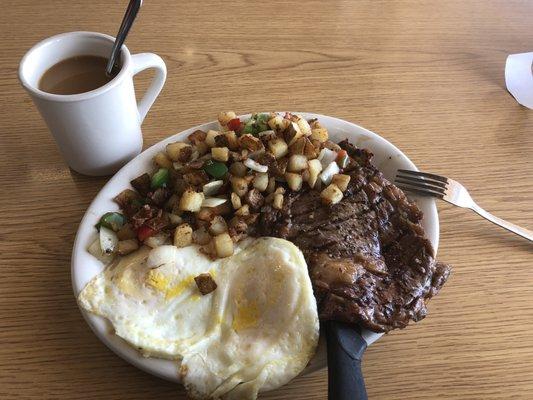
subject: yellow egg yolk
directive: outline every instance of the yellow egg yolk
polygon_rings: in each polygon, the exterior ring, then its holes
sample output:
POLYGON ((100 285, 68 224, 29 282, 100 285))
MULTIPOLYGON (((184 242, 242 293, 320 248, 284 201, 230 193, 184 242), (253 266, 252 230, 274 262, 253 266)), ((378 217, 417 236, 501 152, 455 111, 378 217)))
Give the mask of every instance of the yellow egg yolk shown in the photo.
POLYGON ((250 301, 243 304, 240 301, 237 305, 237 310, 235 314, 233 319, 232 328, 236 331, 245 330, 243 329, 251 328, 256 326, 259 318, 259 310, 255 301, 250 301))

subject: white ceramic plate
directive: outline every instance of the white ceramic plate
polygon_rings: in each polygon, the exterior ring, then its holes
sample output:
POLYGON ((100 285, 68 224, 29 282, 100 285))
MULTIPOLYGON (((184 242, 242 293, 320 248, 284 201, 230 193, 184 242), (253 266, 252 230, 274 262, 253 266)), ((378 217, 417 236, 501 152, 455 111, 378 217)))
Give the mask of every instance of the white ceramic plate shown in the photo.
MULTIPOLYGON (((103 270, 104 266, 85 250, 97 236, 94 226, 105 212, 118 210, 118 206, 112 201, 113 197, 128 187, 130 180, 153 168, 152 159, 157 152, 164 150, 168 143, 185 140, 188 135, 198 129, 204 130, 217 129, 217 122, 210 122, 178 133, 160 142, 146 150, 126 165, 109 180, 90 205, 80 224, 74 245, 71 263, 72 284, 76 299, 80 292, 93 277, 103 270)), ((316 118, 328 129, 331 139, 337 142, 347 137, 353 145, 371 150, 374 154, 373 163, 392 181, 398 169, 417 169, 408 157, 388 141, 378 135, 350 122, 331 117, 309 113, 298 113, 307 119, 316 118)), ((113 351, 121 357, 142 370, 165 379, 178 382, 177 362, 166 360, 144 357, 120 338, 114 334, 110 322, 81 309, 83 316, 96 335, 113 351)), ((425 214, 422 223, 428 237, 436 250, 438 246, 439 234, 439 224, 436 206, 432 198, 411 196, 425 214)), ((317 353, 303 373, 309 373, 325 367, 327 363, 325 342, 321 340, 317 353)), ((382 334, 364 330, 363 335, 369 345, 377 340, 382 334)), ((240 118, 250 117, 247 115, 240 118)))

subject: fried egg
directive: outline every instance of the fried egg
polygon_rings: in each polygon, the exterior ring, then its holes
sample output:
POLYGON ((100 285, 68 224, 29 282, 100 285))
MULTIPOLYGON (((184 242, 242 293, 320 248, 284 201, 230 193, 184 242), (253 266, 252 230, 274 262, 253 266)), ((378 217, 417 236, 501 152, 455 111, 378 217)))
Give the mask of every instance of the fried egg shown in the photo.
POLYGON ((258 392, 274 389, 288 382, 303 370, 313 355, 318 342, 319 326, 317 311, 306 263, 300 250, 290 242, 274 238, 260 238, 243 242, 233 256, 212 261, 200 252, 196 246, 181 248, 162 246, 152 250, 144 248, 113 263, 89 283, 79 295, 78 301, 84 309, 108 319, 114 327, 116 334, 141 351, 143 355, 176 360, 180 377, 191 397, 199 399, 255 399, 258 392), (193 278, 202 273, 209 273, 218 286, 214 291, 206 295, 201 295, 193 278))

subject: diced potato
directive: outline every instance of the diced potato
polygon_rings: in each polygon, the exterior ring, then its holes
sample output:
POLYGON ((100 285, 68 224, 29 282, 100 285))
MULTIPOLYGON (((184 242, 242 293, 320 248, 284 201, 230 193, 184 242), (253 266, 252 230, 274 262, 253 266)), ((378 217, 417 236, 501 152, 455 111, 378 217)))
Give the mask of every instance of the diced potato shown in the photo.
POLYGON ((132 201, 139 200, 140 200, 141 197, 139 193, 131 189, 125 189, 116 196, 112 200, 119 205, 123 209, 130 205, 132 201))
POLYGON ((216 215, 212 208, 208 207, 203 207, 197 212, 196 216, 198 220, 203 221, 211 221, 215 216, 216 215))
POLYGON ((174 246, 181 248, 190 245, 192 242, 192 235, 193 231, 191 226, 187 222, 176 227, 174 234, 173 242, 174 246))
POLYGON ((233 131, 226 131, 224 134, 227 140, 229 149, 233 151, 238 150, 239 148, 239 141, 235 132, 233 131))
POLYGON ((273 193, 279 194, 277 193, 281 194, 284 194, 286 192, 285 188, 280 186, 281 187, 276 188, 275 192, 273 193))
POLYGON ((322 170, 322 166, 321 162, 317 159, 313 159, 313 160, 308 161, 308 168, 309 174, 307 182, 310 187, 314 188, 317 181, 319 175, 322 170))
POLYGON ((172 161, 176 161, 184 163, 190 160, 193 151, 192 146, 186 143, 180 142, 171 143, 166 146, 166 152, 168 156, 172 161))
POLYGON ((241 199, 240 198, 236 193, 232 192, 231 195, 231 201, 232 205, 235 210, 239 209, 242 205, 241 199))
POLYGON ((208 273, 203 273, 193 278, 194 279, 196 284, 199 291, 202 295, 206 295, 216 290, 217 286, 217 285, 212 276, 208 273))
POLYGON ((292 144, 301 137, 304 136, 299 126, 296 122, 290 122, 288 128, 284 131, 285 140, 289 146, 292 144))
POLYGON ((274 156, 277 159, 283 157, 288 154, 288 146, 286 142, 281 138, 277 138, 268 142, 268 146, 270 151, 274 156))
POLYGON ((304 152, 303 154, 310 160, 318 157, 319 152, 318 149, 312 143, 308 138, 305 138, 305 145, 304 152))
POLYGON ((154 160, 155 164, 160 167, 163 168, 169 169, 173 169, 173 165, 172 161, 168 158, 166 154, 162 152, 159 152, 155 155, 154 160))
POLYGON ((328 139, 325 143, 324 141, 324 147, 336 152, 339 152, 341 149, 341 147, 337 144, 334 142, 328 139))
POLYGON ((325 142, 329 139, 329 135, 327 129, 323 128, 314 128, 316 129, 312 129, 310 137, 310 139, 314 140, 318 140, 321 144, 325 142))
POLYGON ((293 121, 297 123, 302 133, 306 136, 307 136, 311 134, 311 128, 308 122, 302 117, 298 115, 296 115, 292 117, 293 121))
POLYGON ((276 182, 274 177, 270 177, 268 181, 268 187, 267 185, 266 191, 269 193, 273 193, 275 189, 275 184, 276 182))
POLYGON ((205 132, 201 130, 196 130, 196 131, 192 133, 188 136, 188 140, 194 145, 198 145, 200 143, 205 141, 206 139, 206 132, 205 132))
POLYGON ((238 161, 236 162, 235 162, 230 165, 229 172, 233 175, 239 177, 243 177, 245 176, 247 172, 247 168, 242 162, 238 161))
POLYGON ((227 257, 232 255, 234 250, 233 241, 227 232, 218 235, 214 237, 213 241, 215 250, 218 257, 222 258, 227 257))
POLYGON ((180 210, 185 211, 198 212, 201 208, 201 206, 204 199, 204 194, 196 192, 188 188, 182 195, 180 200, 179 205, 180 210))
POLYGON ((248 183, 247 179, 235 176, 232 176, 230 179, 233 191, 240 197, 244 196, 248 190, 248 183))
POLYGON ((246 204, 248 204, 251 209, 257 212, 264 203, 264 198, 263 196, 258 189, 254 188, 250 190, 249 190, 247 194, 245 195, 244 200, 246 204))
POLYGON ((265 198, 265 203, 267 204, 271 204, 273 200, 276 193, 272 192, 273 193, 269 193, 265 198))
POLYGON ((315 119, 310 120, 309 123, 312 130, 315 129, 319 129, 324 127, 320 124, 320 123, 318 119, 315 118, 315 119))
POLYGON ((259 173, 257 174, 256 174, 253 180, 253 184, 254 188, 255 188, 262 192, 266 190, 269 183, 269 177, 267 173, 259 173))
MULTIPOLYGON (((180 198, 178 194, 173 194, 167 201, 165 204, 165 209, 168 211, 172 212, 175 208, 179 208, 179 200, 180 198)), ((175 213, 178 215, 180 215, 180 213, 175 213)))
MULTIPOLYGON (((180 215, 181 215, 181 212, 174 212, 175 210, 179 210, 179 204, 180 196, 176 193, 174 193, 167 201, 165 204, 165 209, 175 214, 180 215)), ((180 180, 179 185, 181 188, 181 182, 180 180)), ((185 189, 185 188, 181 191, 182 194, 185 189)), ((183 184, 185 184, 185 181, 183 181, 183 184)))
POLYGON ((193 243, 201 245, 205 245, 208 244, 211 240, 211 235, 208 233, 207 228, 202 226, 193 232, 192 237, 193 243))
POLYGON ((254 152, 260 150, 264 148, 262 141, 254 136, 250 134, 245 134, 241 136, 240 135, 239 142, 241 148, 246 149, 252 152, 254 152))
POLYGON ((308 166, 308 162, 307 158, 303 155, 295 155, 297 154, 290 156, 287 168, 288 171, 293 172, 299 172, 307 168, 308 166))
POLYGON ((302 177, 300 174, 288 172, 284 174, 287 181, 287 183, 290 189, 296 191, 302 188, 302 177))
POLYGON ((195 145, 195 149, 198 153, 200 156, 205 154, 209 151, 209 147, 205 141, 201 142, 200 142, 195 145))
POLYGON ((115 255, 115 254, 111 253, 107 253, 103 252, 101 247, 99 238, 97 238, 86 250, 100 261, 106 265, 110 263, 113 259, 115 255))
POLYGON ((215 147, 228 147, 228 139, 224 132, 223 134, 222 134, 215 136, 215 147))
POLYGON ((126 224, 117 232, 117 236, 120 242, 121 241, 122 241, 136 238, 137 236, 136 232, 133 230, 130 224, 126 224))
POLYGON ((212 147, 211 150, 212 158, 218 161, 225 162, 227 162, 229 158, 229 149, 226 147, 212 147))
POLYGON ((303 181, 306 182, 308 182, 309 178, 309 170, 307 169, 305 170, 301 173, 303 181))
POLYGON ((252 183, 253 179, 254 179, 254 175, 250 174, 251 175, 247 175, 242 178, 245 179, 248 183, 248 184, 252 183))
POLYGON ((225 202, 221 204, 211 208, 215 214, 216 215, 227 215, 232 213, 232 207, 229 201, 226 200, 225 202))
POLYGON ((215 259, 217 256, 214 244, 214 240, 213 239, 211 240, 200 248, 200 252, 207 255, 208 256, 212 259, 215 259))
POLYGON ((220 132, 212 130, 209 130, 206 135, 205 143, 210 147, 216 147, 215 137, 221 134, 220 132))
POLYGON ((228 111, 226 112, 220 112, 218 116, 218 122, 222 125, 227 125, 229 121, 237 117, 234 111, 228 111))
POLYGON ((340 202, 343 197, 343 193, 342 192, 338 187, 338 186, 332 183, 324 189, 322 190, 320 195, 321 199, 324 204, 332 205, 337 203, 340 202))
POLYGON ((289 153, 292 155, 301 155, 304 153, 305 143, 305 137, 301 137, 292 144, 289 147, 289 153))
POLYGON ((168 215, 170 223, 170 224, 175 226, 180 224, 184 221, 183 220, 181 216, 175 214, 169 213, 168 215))
POLYGON ((129 254, 138 249, 139 247, 138 241, 135 239, 128 239, 126 240, 122 240, 118 242, 117 249, 117 253, 122 256, 129 254))
POLYGON ((201 169, 197 170, 191 170, 183 175, 183 179, 190 185, 198 186, 202 186, 209 182, 209 177, 205 171, 201 169))
POLYGON ((147 238, 147 239, 142 243, 152 248, 155 248, 163 245, 167 243, 169 238, 169 234, 165 232, 160 232, 147 238))
POLYGON ((192 153, 190 159, 190 161, 193 161, 198 159, 200 155, 198 151, 195 147, 192 147, 192 153))
POLYGON ((250 213, 249 206, 246 204, 244 205, 236 211, 235 210, 235 215, 241 216, 245 216, 250 215, 250 213))
POLYGON ((337 174, 333 175, 331 183, 335 184, 343 193, 347 188, 351 178, 349 175, 343 174, 337 174))
POLYGON ((211 221, 208 229, 210 234, 214 236, 218 235, 224 232, 227 232, 227 228, 228 228, 225 220, 222 216, 218 215, 217 215, 211 221))
POLYGON ((267 142, 276 138, 277 138, 275 131, 271 130, 265 130, 267 131, 260 132, 258 135, 259 137, 263 142, 267 142))
POLYGON ((270 128, 278 132, 281 132, 285 130, 290 122, 290 121, 285 119, 281 116, 280 115, 276 115, 268 120, 268 124, 270 128))
POLYGON ((274 196, 272 204, 273 208, 280 210, 282 209, 284 197, 283 194, 278 193, 274 195, 274 196))
POLYGON ((284 157, 282 158, 277 160, 276 168, 273 168, 273 172, 275 176, 277 179, 282 178, 284 179, 284 175, 286 171, 288 163, 288 157, 284 157))
POLYGON ((321 150, 322 148, 322 143, 319 141, 315 139, 310 139, 311 142, 313 146, 317 152, 318 154, 321 150))

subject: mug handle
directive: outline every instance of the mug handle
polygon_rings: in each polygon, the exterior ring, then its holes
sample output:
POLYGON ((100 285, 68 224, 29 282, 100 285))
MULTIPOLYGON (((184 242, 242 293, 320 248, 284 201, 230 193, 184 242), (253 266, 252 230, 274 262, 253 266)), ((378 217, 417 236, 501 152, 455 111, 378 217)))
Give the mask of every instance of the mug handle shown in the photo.
POLYGON ((138 103, 138 110, 141 124, 142 123, 147 113, 153 104, 162 89, 166 79, 167 73, 166 65, 161 57, 152 53, 142 53, 133 55, 132 54, 133 76, 146 69, 153 68, 155 69, 155 76, 143 97, 138 103))

